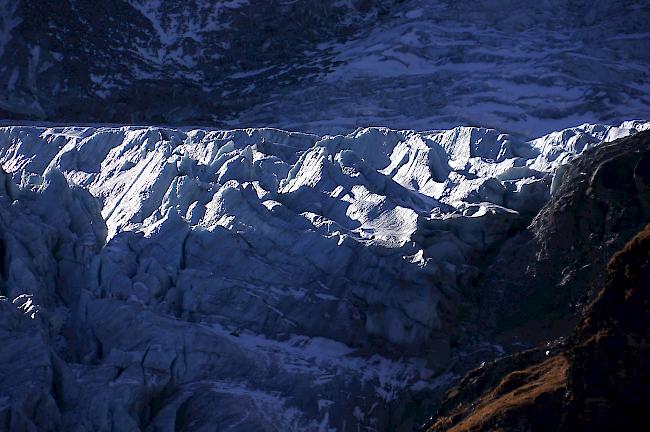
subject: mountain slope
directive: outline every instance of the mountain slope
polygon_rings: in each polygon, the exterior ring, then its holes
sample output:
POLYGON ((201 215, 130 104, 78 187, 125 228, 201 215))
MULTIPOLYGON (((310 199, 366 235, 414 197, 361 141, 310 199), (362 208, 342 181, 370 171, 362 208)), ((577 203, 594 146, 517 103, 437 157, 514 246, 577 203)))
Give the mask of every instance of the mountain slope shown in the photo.
POLYGON ((512 1, 385 0, 291 1, 240 1, 110 0, 97 5, 75 0, 55 4, 47 1, 7 0, 0 21, 0 115, 5 118, 56 121, 217 125, 221 127, 268 126, 319 133, 352 131, 358 126, 374 125, 425 130, 433 126, 449 128, 461 125, 492 127, 530 138, 584 122, 618 122, 632 118, 646 118, 650 101, 650 59, 645 48, 650 34, 650 7, 642 2, 612 1, 570 2, 556 0, 516 2, 512 1))
POLYGON ((650 403, 650 370, 647 363, 650 325, 650 226, 647 226, 613 256, 607 268, 605 285, 596 298, 586 309, 579 323, 563 348, 549 357, 549 349, 544 353, 528 353, 500 361, 504 363, 517 364, 526 356, 527 367, 510 371, 498 362, 474 373, 463 380, 459 388, 453 391, 438 417, 428 431, 489 431, 498 430, 521 431, 575 431, 645 430, 650 423, 647 407, 650 403))
POLYGON ((612 254, 645 225, 650 217, 648 196, 647 161, 650 154, 650 139, 644 133, 589 149, 573 162, 558 169, 552 185, 552 200, 536 216, 528 228, 504 244, 475 290, 484 310, 492 311, 483 318, 495 326, 499 343, 507 346, 521 343, 523 338, 534 345, 566 334, 575 326, 576 312, 583 308, 594 296, 596 287, 602 286, 604 279, 603 270, 612 254))

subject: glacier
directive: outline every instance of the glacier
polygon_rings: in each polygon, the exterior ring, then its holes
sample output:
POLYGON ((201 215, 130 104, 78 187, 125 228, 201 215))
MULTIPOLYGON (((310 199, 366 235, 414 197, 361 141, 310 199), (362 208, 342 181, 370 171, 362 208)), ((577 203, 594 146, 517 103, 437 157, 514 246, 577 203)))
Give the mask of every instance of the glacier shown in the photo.
POLYGON ((585 124, 528 140, 487 128, 469 127, 424 131, 361 128, 346 135, 316 135, 269 128, 225 130, 126 126, 9 126, 0 128, 0 309, 0 423, 14 430, 201 430, 264 431, 405 430, 417 416, 406 407, 431 397, 458 377, 453 365, 470 351, 487 357, 502 354, 502 348, 461 332, 468 305, 462 294, 481 274, 481 264, 511 233, 526 226, 562 181, 563 167, 585 149, 650 128, 650 121, 628 121, 616 126, 585 124))

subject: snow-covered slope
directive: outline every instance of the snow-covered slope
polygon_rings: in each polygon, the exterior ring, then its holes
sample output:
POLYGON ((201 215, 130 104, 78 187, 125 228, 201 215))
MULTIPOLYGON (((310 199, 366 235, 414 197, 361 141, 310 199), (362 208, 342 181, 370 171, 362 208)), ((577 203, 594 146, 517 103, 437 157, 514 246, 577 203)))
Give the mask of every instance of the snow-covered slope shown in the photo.
POLYGON ((647 118, 650 107, 650 57, 646 48, 650 43, 650 4, 646 2, 607 1, 567 2, 563 0, 527 1, 500 0, 484 1, 409 0, 394 6, 386 19, 374 22, 368 32, 345 42, 335 41, 321 44, 319 55, 331 56, 333 65, 308 84, 294 88, 281 98, 273 98, 244 111, 236 121, 246 124, 278 125, 299 130, 347 131, 359 126, 376 125, 424 130, 433 124, 443 127, 474 125, 495 128, 528 137, 534 137, 585 122, 614 122, 632 118, 647 118))
POLYGON ((86 430, 133 430, 150 425, 156 430, 258 430, 396 430, 414 415, 399 408, 426 397, 455 377, 450 366, 469 350, 484 350, 487 357, 501 348, 482 345, 479 336, 463 334, 463 289, 478 278, 481 257, 539 210, 551 194, 551 184, 561 182, 561 166, 585 148, 649 128, 650 123, 638 121, 614 127, 587 124, 526 142, 490 129, 466 127, 420 133, 377 128, 360 129, 348 135, 321 136, 271 129, 217 130, 122 127, 0 127, 0 233, 2 257, 0 343, 0 425, 86 430))
POLYGON ((258 3, 245 0, 107 0, 98 4, 85 1, 5 0, 6 7, 0 11, 0 117, 57 121, 177 124, 206 124, 229 128, 269 126, 318 133, 347 133, 359 126, 373 125, 422 130, 435 126, 448 128, 463 125, 492 127, 530 138, 585 122, 618 122, 632 118, 647 118, 650 108, 650 3, 620 0, 571 1, 559 0, 462 0, 336 0, 266 0, 258 3))

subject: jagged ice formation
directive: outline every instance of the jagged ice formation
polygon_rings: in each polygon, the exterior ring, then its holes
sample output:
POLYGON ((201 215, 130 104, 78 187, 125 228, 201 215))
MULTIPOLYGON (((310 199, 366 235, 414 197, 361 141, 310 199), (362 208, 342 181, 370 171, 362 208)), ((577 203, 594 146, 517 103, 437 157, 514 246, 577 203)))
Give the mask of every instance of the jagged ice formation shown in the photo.
POLYGON ((0 424, 26 429, 135 430, 139 428, 200 430, 218 425, 224 430, 390 430, 414 420, 403 408, 456 378, 450 366, 468 350, 500 351, 462 333, 463 287, 480 276, 481 261, 540 209, 562 180, 562 167, 586 148, 649 128, 650 123, 636 121, 614 127, 587 124, 526 141, 488 129, 465 127, 416 133, 378 128, 360 129, 348 135, 321 136, 271 129, 193 130, 135 127, 0 127, 0 235, 2 314, 0 324, 0 424))

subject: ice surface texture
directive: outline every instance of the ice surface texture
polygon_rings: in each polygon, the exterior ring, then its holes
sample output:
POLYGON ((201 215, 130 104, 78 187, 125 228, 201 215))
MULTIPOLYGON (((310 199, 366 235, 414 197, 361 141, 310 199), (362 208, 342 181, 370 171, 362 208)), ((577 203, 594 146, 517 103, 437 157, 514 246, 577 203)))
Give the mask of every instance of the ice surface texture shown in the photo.
POLYGON ((420 133, 379 128, 360 129, 346 136, 319 136, 265 128, 222 131, 127 127, 0 127, 0 247, 3 258, 0 309, 0 423, 20 427, 126 431, 141 428, 198 430, 218 426, 222 430, 385 430, 404 422, 409 414, 390 408, 424 396, 454 377, 448 370, 458 354, 453 342, 459 336, 463 288, 477 277, 480 258, 541 208, 550 196, 552 183, 562 182, 560 167, 587 147, 650 127, 640 120, 613 127, 586 124, 526 142, 490 129, 464 127, 420 133))

